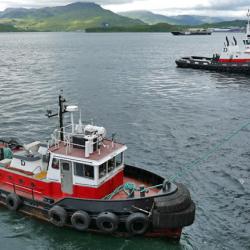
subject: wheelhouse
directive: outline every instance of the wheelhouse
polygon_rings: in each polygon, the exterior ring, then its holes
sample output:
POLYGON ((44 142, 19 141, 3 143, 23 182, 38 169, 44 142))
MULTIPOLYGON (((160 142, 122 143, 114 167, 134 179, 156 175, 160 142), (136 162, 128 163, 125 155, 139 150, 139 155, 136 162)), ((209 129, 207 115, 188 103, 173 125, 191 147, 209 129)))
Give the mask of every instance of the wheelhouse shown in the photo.
MULTIPOLYGON (((111 189, 114 189, 124 181, 122 180, 124 165, 124 151, 127 149, 125 145, 119 144, 106 139, 102 141, 102 145, 100 145, 87 157, 85 157, 85 150, 78 144, 71 145, 71 144, 66 145, 62 142, 57 145, 54 145, 49 148, 50 159, 48 164, 47 177, 48 180, 59 182, 61 183, 63 193, 80 196, 77 192, 77 187, 82 187, 95 188, 97 191, 103 184, 111 181, 112 185, 104 192, 106 196, 111 189)), ((84 193, 82 193, 80 197, 84 197, 84 193)))
POLYGON ((103 127, 99 127, 91 125, 74 124, 72 119, 72 123, 61 131, 61 128, 55 130, 48 144, 43 144, 38 141, 25 145, 21 148, 12 151, 2 145, 1 151, 1 164, 0 168, 3 172, 0 177, 4 180, 9 189, 14 189, 18 186, 22 186, 26 193, 36 194, 42 198, 46 197, 55 200, 65 197, 100 199, 111 193, 118 187, 123 184, 124 170, 124 153, 127 148, 124 144, 116 143, 114 139, 106 139, 106 131, 103 127), (61 140, 61 134, 63 130, 63 140, 61 140))

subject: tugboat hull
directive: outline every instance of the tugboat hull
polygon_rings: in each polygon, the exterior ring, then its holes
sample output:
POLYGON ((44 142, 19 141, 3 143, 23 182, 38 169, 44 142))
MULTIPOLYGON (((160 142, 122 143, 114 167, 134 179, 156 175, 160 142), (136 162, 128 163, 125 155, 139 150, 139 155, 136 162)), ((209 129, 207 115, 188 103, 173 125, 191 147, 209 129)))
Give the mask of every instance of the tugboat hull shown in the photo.
POLYGON ((231 61, 226 62, 222 62, 212 59, 214 58, 198 57, 184 57, 180 59, 175 61, 178 67, 182 68, 186 68, 199 69, 216 71, 221 72, 237 73, 250 74, 250 62, 229 62, 231 61))
MULTIPOLYGON (((12 140, 0 140, 0 202, 12 211, 19 211, 49 222, 58 227, 68 226, 80 231, 88 231, 121 236, 142 236, 180 238, 182 228, 193 223, 195 215, 195 206, 186 187, 181 184, 171 182, 156 174, 146 170, 124 164, 124 153, 127 148, 126 145, 116 142, 105 137, 106 133, 105 128, 88 124, 84 126, 81 122, 76 126, 74 122, 73 112, 77 111, 78 107, 64 104, 65 100, 63 96, 59 94, 59 114, 60 128, 54 131, 48 144, 43 144, 39 140, 23 146, 12 140), (63 116, 64 112, 71 112, 71 125, 63 128, 63 116)), ((48 110, 48 117, 59 116, 48 110)))
MULTIPOLYGON (((50 222, 56 226, 62 227, 65 226, 71 227, 81 231, 89 231, 128 237, 127 236, 143 235, 147 237, 166 237, 176 239, 180 238, 183 227, 193 224, 195 214, 195 206, 186 187, 177 183, 167 187, 166 190, 160 189, 158 195, 120 199, 112 199, 108 200, 102 199, 83 199, 68 197, 55 201, 52 199, 46 198, 41 201, 37 200, 32 194, 30 198, 24 197, 20 191, 20 185, 13 184, 13 190, 0 190, 0 203, 6 206, 13 211, 19 211, 42 220, 50 222), (79 216, 79 211, 81 216, 73 222, 72 218, 77 215, 79 216)), ((130 166, 125 166, 124 174, 127 176, 140 174, 141 178, 155 185, 163 182, 164 178, 148 171, 138 168, 130 166)))

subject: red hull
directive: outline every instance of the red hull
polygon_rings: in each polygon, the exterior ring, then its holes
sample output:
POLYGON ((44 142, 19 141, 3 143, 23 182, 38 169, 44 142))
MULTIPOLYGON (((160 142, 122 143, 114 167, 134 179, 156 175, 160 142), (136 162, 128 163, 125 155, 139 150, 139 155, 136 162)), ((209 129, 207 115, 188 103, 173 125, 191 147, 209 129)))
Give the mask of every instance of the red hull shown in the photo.
POLYGON ((250 62, 250 59, 219 59, 218 61, 222 63, 245 63, 250 62))
POLYGON ((61 199, 65 197, 70 197, 92 199, 100 199, 111 193, 116 187, 120 186, 124 182, 124 178, 123 171, 121 171, 115 176, 97 188, 88 187, 84 186, 73 186, 73 195, 62 192, 61 188, 61 184, 56 182, 47 182, 43 181, 30 177, 12 172, 6 169, 0 168, 0 189, 3 190, 12 192, 15 185, 16 192, 23 196, 27 198, 31 198, 32 192, 36 200, 42 201, 43 197, 48 197, 56 200, 61 199))

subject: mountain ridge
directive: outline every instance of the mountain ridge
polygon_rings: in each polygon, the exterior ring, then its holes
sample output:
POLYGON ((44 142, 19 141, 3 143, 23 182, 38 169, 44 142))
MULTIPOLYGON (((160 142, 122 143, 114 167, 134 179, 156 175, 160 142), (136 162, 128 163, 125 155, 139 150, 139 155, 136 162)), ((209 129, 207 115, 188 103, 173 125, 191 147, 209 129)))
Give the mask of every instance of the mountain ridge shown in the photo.
POLYGON ((118 14, 132 18, 139 19, 148 24, 153 25, 151 24, 162 23, 168 23, 174 25, 189 25, 191 26, 196 25, 200 25, 206 23, 213 23, 232 20, 232 18, 228 17, 213 17, 197 15, 182 15, 168 16, 154 13, 150 11, 146 11, 142 10, 141 11, 137 11, 119 12, 118 14))
MULTIPOLYGON (((146 14, 150 17, 155 18, 154 24, 149 25, 145 23, 150 20, 142 21, 137 18, 131 18, 114 13, 112 11, 104 9, 98 4, 90 2, 77 2, 62 6, 25 9, 27 8, 8 8, 4 11, 0 11, 0 25, 2 25, 2 31, 82 31, 88 29, 93 29, 97 31, 114 32, 118 31, 123 32, 131 31, 146 32, 167 32, 175 30, 184 30, 193 27, 212 28, 241 27, 245 26, 246 21, 242 20, 227 21, 212 23, 212 24, 208 22, 211 21, 211 17, 201 16, 194 16, 184 15, 168 17, 163 15, 155 14, 149 11, 136 11, 132 13, 146 14), (200 24, 202 19, 204 23, 200 24), (193 22, 193 26, 189 24, 193 22), (172 24, 176 22, 179 24, 172 24)), ((220 18, 212 20, 220 20, 220 18)))
POLYGON ((0 22, 7 22, 17 28, 22 29, 28 30, 47 31, 67 31, 84 30, 91 27, 116 26, 130 26, 144 24, 144 22, 119 15, 109 10, 104 9, 99 5, 94 3, 88 2, 76 2, 64 6, 46 7, 36 9, 34 8, 30 9, 22 8, 9 8, 4 11, 0 12, 0 22))

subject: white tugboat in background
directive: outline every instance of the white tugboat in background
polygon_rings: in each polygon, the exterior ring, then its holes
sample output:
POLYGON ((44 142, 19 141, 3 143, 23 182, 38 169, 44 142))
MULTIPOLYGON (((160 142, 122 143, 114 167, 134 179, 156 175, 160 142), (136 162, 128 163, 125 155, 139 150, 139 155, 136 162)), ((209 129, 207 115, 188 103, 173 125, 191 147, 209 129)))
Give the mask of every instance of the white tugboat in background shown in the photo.
POLYGON ((176 60, 177 67, 186 68, 201 69, 219 71, 235 73, 243 73, 250 74, 250 13, 249 9, 247 15, 248 19, 246 29, 246 36, 243 40, 243 49, 241 49, 235 37, 233 37, 233 42, 232 40, 231 44, 227 36, 224 46, 223 50, 220 54, 216 54, 211 57, 193 56, 187 57, 183 57, 180 59, 176 60))

